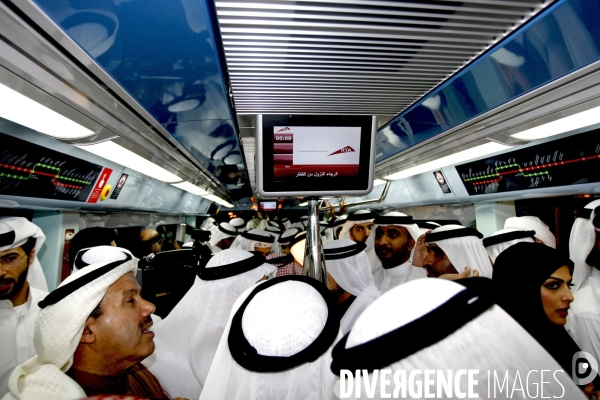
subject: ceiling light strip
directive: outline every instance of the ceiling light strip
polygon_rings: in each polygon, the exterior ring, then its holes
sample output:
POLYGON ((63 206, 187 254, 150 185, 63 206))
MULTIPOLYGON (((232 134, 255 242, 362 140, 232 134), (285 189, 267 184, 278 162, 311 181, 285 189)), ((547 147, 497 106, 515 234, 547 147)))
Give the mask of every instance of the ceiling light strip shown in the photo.
POLYGON ((87 137, 95 134, 95 132, 71 120, 43 105, 16 91, 0 83, 0 117, 42 133, 49 136, 60 139, 77 139, 87 137))
POLYGON ((172 186, 174 186, 182 190, 186 191, 195 195, 200 196, 208 195, 209 193, 205 190, 204 189, 189 182, 182 182, 180 183, 173 183, 172 186))
POLYGON ((478 158, 505 150, 511 147, 494 142, 490 142, 485 144, 481 145, 446 156, 427 162, 421 163, 417 166, 405 169, 401 171, 385 176, 385 179, 394 180, 405 178, 427 172, 444 167, 449 166, 468 161, 469 160, 478 158))
POLYGON ((87 145, 76 145, 81 149, 113 162, 119 164, 136 171, 142 174, 161 181, 169 183, 182 182, 181 178, 133 152, 111 141, 105 141, 99 143, 87 145))
POLYGON ((598 124, 600 124, 600 107, 596 107, 591 109, 581 112, 529 129, 510 135, 514 138, 527 141, 536 140, 587 127, 598 124))

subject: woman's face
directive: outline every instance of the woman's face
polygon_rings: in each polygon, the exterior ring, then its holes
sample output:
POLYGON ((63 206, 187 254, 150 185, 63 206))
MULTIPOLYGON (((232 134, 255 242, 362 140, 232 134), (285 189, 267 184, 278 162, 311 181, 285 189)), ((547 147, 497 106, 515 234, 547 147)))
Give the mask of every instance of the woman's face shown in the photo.
POLYGON ((562 326, 565 325, 568 313, 570 307, 570 303, 574 301, 570 288, 572 277, 568 267, 564 266, 554 272, 544 283, 541 288, 541 295, 543 307, 548 320, 553 324, 562 326))

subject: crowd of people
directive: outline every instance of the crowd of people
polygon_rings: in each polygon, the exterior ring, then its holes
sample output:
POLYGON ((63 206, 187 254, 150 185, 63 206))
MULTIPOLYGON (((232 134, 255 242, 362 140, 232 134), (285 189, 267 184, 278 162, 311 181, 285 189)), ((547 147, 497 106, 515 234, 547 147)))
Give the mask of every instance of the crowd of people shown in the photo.
MULTIPOLYGON (((98 228, 79 231, 71 241, 69 256, 72 273, 50 294, 37 256, 46 238, 41 229, 23 217, 0 218, 0 398, 5 399, 79 399, 100 395, 117 395, 145 399, 288 399, 387 398, 377 372, 386 371, 395 379, 419 371, 482 371, 473 386, 466 376, 452 380, 455 393, 466 393, 481 398, 532 398, 522 381, 534 371, 548 371, 552 379, 541 377, 537 398, 586 399, 599 395, 598 361, 600 357, 600 219, 600 200, 595 200, 577 215, 571 232, 568 258, 556 249, 555 236, 539 218, 529 216, 508 218, 503 229, 485 238, 476 228, 452 224, 416 223, 411 216, 398 212, 377 213, 361 210, 320 223, 328 284, 303 276, 307 218, 292 222, 285 218, 244 220, 238 217, 219 224, 209 217, 201 228, 212 232, 207 243, 213 255, 195 278, 194 284, 163 320, 154 316, 155 306, 144 299, 136 276, 139 254, 121 247, 109 230, 98 228), (504 381, 499 394, 489 393, 497 378, 504 381), (348 397, 348 378, 354 378, 348 397)), ((142 252, 160 252, 155 233, 144 231, 142 252)), ((400 390, 403 398, 420 398, 404 386, 400 390)), ((463 398, 446 394, 445 398, 463 398)))

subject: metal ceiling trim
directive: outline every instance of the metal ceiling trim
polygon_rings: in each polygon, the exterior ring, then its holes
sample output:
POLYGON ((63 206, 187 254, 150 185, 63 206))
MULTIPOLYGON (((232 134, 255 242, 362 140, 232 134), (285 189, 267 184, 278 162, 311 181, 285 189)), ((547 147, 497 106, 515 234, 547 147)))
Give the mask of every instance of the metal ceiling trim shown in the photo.
MULTIPOLYGON (((296 78, 298 77, 325 78, 333 80, 338 80, 352 78, 358 79, 367 82, 372 81, 369 79, 365 79, 363 75, 344 75, 344 78, 337 78, 330 76, 332 75, 317 73, 316 69, 314 74, 308 74, 306 70, 299 70, 298 73, 277 73, 276 71, 272 72, 241 72, 229 73, 232 77, 232 82, 234 77, 239 76, 243 77, 252 76, 262 77, 266 76, 279 77, 292 77, 296 78)), ((437 82, 439 78, 429 78, 425 79, 421 77, 415 77, 414 75, 408 76, 404 76, 399 79, 395 79, 397 74, 385 74, 389 76, 381 76, 375 78, 399 82, 411 81, 430 82, 437 82)), ((340 72, 335 76, 341 76, 341 72, 356 73, 357 71, 352 72, 350 71, 319 71, 322 72, 340 72)), ((287 71, 284 68, 283 71, 287 71)))
MULTIPOLYGON (((235 52, 255 52, 247 54, 254 54, 257 52, 274 52, 281 53, 281 47, 285 47, 285 51, 290 53, 343 54, 368 55, 402 57, 412 57, 416 56, 420 57, 431 58, 436 57, 442 54, 449 57, 462 59, 470 51, 479 50, 474 47, 462 46, 467 49, 464 51, 447 49, 428 49, 425 43, 417 50, 414 45, 404 45, 400 44, 393 47, 383 47, 383 43, 377 43, 373 40, 373 45, 357 46, 342 45, 331 39, 330 44, 304 43, 295 43, 300 39, 290 38, 288 42, 265 42, 262 44, 259 42, 236 43, 229 45, 225 42, 225 52, 231 54, 235 54, 235 52), (370 51, 355 51, 361 49, 370 51), (335 50, 331 47, 335 44, 335 50), (313 50, 322 48, 325 50, 313 50), (232 46, 243 46, 241 47, 230 47, 232 46), (247 47, 249 46, 259 46, 257 47, 247 47), (372 50, 382 50, 376 52, 372 50)), ((321 43, 327 41, 322 39, 321 43)))
MULTIPOLYGON (((341 81, 336 81, 326 82, 326 80, 319 80, 311 81, 307 80, 299 81, 275 79, 272 81, 258 80, 236 80, 236 86, 239 88, 243 87, 254 88, 267 88, 271 87, 278 88, 295 88, 313 87, 310 85, 318 84, 320 89, 335 88, 377 88, 381 87, 386 88, 395 86, 379 82, 341 81)), ((425 84, 411 83, 405 82, 402 85, 403 88, 411 88, 411 91, 418 92, 429 85, 425 84)))
MULTIPOLYGON (((351 68, 352 70, 377 71, 409 72, 438 71, 447 72, 447 68, 431 65, 407 63, 403 64, 374 66, 367 63, 329 61, 314 61, 311 63, 321 69, 334 68, 351 68), (357 66, 354 68, 350 67, 357 66)), ((230 70, 250 70, 257 67, 278 69, 283 67, 287 70, 294 70, 299 67, 302 70, 311 70, 308 68, 302 68, 303 65, 290 62, 286 63, 285 61, 281 63, 267 62, 250 62, 240 63, 234 62, 230 63, 230 70)))
MULTIPOLYGON (((479 1, 477 2, 453 0, 458 3, 458 7, 439 5, 421 3, 417 1, 413 2, 393 2, 369 0, 328 0, 326 4, 341 4, 345 6, 353 5, 367 7, 380 7, 383 9, 397 8, 427 10, 438 10, 453 11, 459 8, 464 12, 469 12, 480 13, 483 11, 490 14, 521 16, 521 9, 530 9, 535 6, 532 4, 523 5, 525 2, 485 1, 479 1), (461 3, 481 4, 485 7, 460 7, 461 3), (518 10, 499 9, 494 6, 500 6, 505 7, 508 5, 518 10)), ((298 7, 298 3, 325 3, 320 0, 282 0, 280 1, 294 3, 293 8, 298 7)), ((217 9, 227 4, 233 7, 243 8, 245 3, 241 3, 216 1, 217 9)), ((314 11, 322 12, 325 7, 320 6, 314 7, 314 11)), ((270 3, 262 3, 273 9, 275 5, 270 3)), ((533 3, 542 6, 544 2, 537 1, 533 3)), ((260 3, 253 3, 253 7, 257 7, 260 3)))
MULTIPOLYGON (((307 24, 306 29, 287 29, 265 28, 231 27, 221 27, 222 33, 240 33, 240 32, 257 34, 257 33, 273 35, 305 35, 327 37, 350 37, 371 38, 397 40, 407 39, 427 41, 431 43, 453 43, 472 43, 480 45, 487 44, 494 39, 494 36, 488 35, 479 35, 484 37, 477 39, 470 37, 476 35, 472 32, 453 35, 454 33, 432 30, 428 33, 437 33, 446 35, 444 36, 430 36, 418 35, 415 28, 399 29, 388 29, 391 31, 408 31, 404 34, 378 33, 367 32, 368 30, 377 31, 372 27, 355 25, 331 26, 331 30, 313 30, 312 27, 325 28, 325 26, 316 25, 308 26, 307 24)), ((268 26, 268 21, 264 21, 255 25, 268 26)), ((298 25, 293 23, 288 23, 291 25, 298 25)))
MULTIPOLYGON (((404 10, 400 11, 396 11, 388 9, 372 8, 374 9, 363 8, 358 11, 362 14, 408 17, 423 18, 434 18, 472 21, 484 21, 501 25, 513 20, 513 16, 508 16, 504 17, 500 15, 495 16, 479 15, 452 14, 440 12, 438 13, 433 10, 428 12, 408 11, 404 10)), ((259 9, 262 10, 290 10, 308 13, 310 12, 327 13, 334 13, 339 14, 343 13, 352 14, 357 14, 357 8, 333 7, 328 7, 322 6, 318 7, 301 5, 297 4, 292 6, 276 4, 240 3, 236 6, 234 3, 224 2, 217 2, 219 8, 259 9)), ((531 7, 522 7, 525 9, 531 9, 531 7)))
MULTIPOLYGON (((338 13, 314 14, 263 12, 239 11, 218 11, 219 17, 223 16, 225 18, 219 18, 224 24, 235 24, 239 22, 246 24, 251 20, 253 25, 259 25, 259 20, 254 21, 253 18, 271 18, 280 21, 284 20, 287 25, 291 21, 300 20, 354 21, 359 22, 390 24, 397 25, 388 29, 397 28, 402 28, 401 24, 416 26, 421 25, 425 27, 416 29, 427 29, 426 26, 458 27, 466 29, 479 29, 483 31, 489 30, 492 31, 503 26, 488 25, 471 23, 461 23, 449 21, 449 15, 443 16, 439 16, 447 21, 430 21, 401 18, 380 18, 368 17, 342 16, 338 13), (241 19, 235 19, 231 17, 236 17, 241 19)), ((318 22, 308 26, 319 26, 318 22)), ((383 29, 384 27, 380 25, 376 29, 383 29)), ((300 21, 297 26, 304 26, 300 21)), ((429 14, 427 18, 433 18, 429 14)), ((489 32, 493 35, 495 32, 489 32)))
MULTIPOLYGON (((411 48, 412 50, 424 47, 442 47, 446 44, 432 42, 431 43, 413 38, 398 38, 392 37, 391 40, 398 40, 398 42, 392 42, 389 40, 363 39, 357 38, 352 40, 341 37, 323 38, 316 38, 312 36, 301 36, 299 31, 293 31, 292 35, 297 36, 255 35, 231 35, 223 34, 224 44, 228 39, 243 40, 263 40, 267 39, 275 41, 282 41, 323 42, 329 41, 337 45, 338 43, 363 44, 371 45, 373 44, 411 48)), ((452 48, 468 49, 478 51, 482 48, 476 45, 472 45, 453 43, 452 48)), ((380 36, 374 36, 377 38, 383 38, 380 36)), ((364 37, 365 35, 359 36, 364 37)))

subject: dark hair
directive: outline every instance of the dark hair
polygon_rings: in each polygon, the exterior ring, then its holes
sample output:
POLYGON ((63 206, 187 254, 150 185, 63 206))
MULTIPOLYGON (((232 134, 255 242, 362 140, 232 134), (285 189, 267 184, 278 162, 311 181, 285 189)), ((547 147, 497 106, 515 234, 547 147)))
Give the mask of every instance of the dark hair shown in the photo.
POLYGON ((68 256, 70 267, 73 268, 75 257, 80 250, 91 247, 106 245, 110 245, 113 240, 115 240, 115 235, 113 230, 111 229, 99 227, 93 227, 80 230, 70 241, 68 256))
POLYGON ((29 257, 29 254, 31 251, 35 246, 37 241, 36 238, 32 237, 30 237, 27 241, 27 242, 20 246, 27 256, 29 257))

